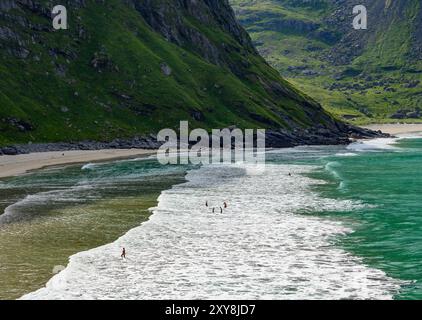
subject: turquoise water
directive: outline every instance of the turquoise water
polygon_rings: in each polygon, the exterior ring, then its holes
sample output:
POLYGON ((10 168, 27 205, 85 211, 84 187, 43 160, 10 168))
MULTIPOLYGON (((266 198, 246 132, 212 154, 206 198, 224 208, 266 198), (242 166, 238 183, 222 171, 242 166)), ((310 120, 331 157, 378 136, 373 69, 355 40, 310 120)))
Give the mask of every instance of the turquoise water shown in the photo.
POLYGON ((66 276, 71 278, 66 289, 53 287, 39 294, 52 298, 60 297, 74 290, 75 296, 90 290, 99 297, 123 298, 149 298, 148 293, 155 292, 154 297, 169 297, 186 284, 186 291, 180 293, 197 299, 202 294, 228 294, 227 297, 312 298, 386 298, 394 280, 401 281, 401 291, 392 290, 396 299, 422 299, 422 174, 422 138, 377 140, 349 146, 304 147, 270 151, 267 156, 269 171, 264 176, 245 174, 241 169, 225 168, 194 170, 188 175, 190 184, 170 187, 180 182, 187 168, 158 165, 155 160, 114 162, 106 164, 50 169, 17 178, 4 179, 1 183, 0 209, 12 214, 0 230, 2 254, 0 261, 0 282, 13 293, 10 298, 39 288, 49 277, 53 264, 65 263, 69 255, 107 243, 112 244, 75 256, 66 276), (229 215, 217 216, 204 212, 204 200, 219 204, 229 201, 229 215), (139 270, 129 263, 123 270, 120 259, 109 260, 111 256, 119 257, 120 245, 125 245, 139 270), (146 208, 154 206, 158 195, 164 189, 150 222, 136 228, 147 217, 146 208), (122 273, 133 280, 133 290, 117 287, 122 273), (50 262, 40 258, 47 248, 52 257, 58 255, 60 259, 50 262), (29 276, 22 285, 22 272, 29 276), (80 273, 87 265, 92 272, 80 273), (116 242, 117 238, 130 229, 129 233, 116 242), (343 225, 354 232, 343 232, 343 225), (80 277, 85 281, 72 285, 80 277), (387 277, 373 270, 381 270, 387 277), (256 280, 255 275, 266 275, 256 280), (116 278, 110 276, 117 270, 116 278), (227 293, 222 289, 227 284, 227 293))
POLYGON ((333 156, 319 159, 325 166, 325 170, 317 173, 322 177, 332 182, 328 185, 315 187, 325 196, 340 199, 348 199, 359 200, 368 205, 363 209, 351 212, 328 213, 329 215, 352 221, 355 232, 340 240, 340 245, 353 254, 363 257, 366 264, 384 271, 389 276, 394 278, 408 281, 402 288, 396 299, 422 299, 422 293, 422 139, 403 139, 394 144, 395 149, 388 150, 373 150, 366 152, 358 152, 356 156, 333 156))

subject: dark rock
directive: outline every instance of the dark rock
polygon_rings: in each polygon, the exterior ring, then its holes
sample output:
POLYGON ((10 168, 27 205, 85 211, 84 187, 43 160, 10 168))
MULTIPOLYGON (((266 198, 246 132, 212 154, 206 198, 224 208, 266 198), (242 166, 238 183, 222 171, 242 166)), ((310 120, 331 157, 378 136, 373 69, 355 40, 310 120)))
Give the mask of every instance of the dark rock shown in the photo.
POLYGON ((165 76, 170 76, 172 74, 172 70, 166 63, 163 63, 160 65, 161 71, 165 76))
POLYGON ((356 115, 352 115, 346 114, 341 116, 343 117, 343 118, 347 120, 352 120, 360 117, 356 115))
POLYGON ((191 114, 192 118, 198 121, 202 121, 204 118, 202 112, 198 111, 192 111, 191 114))
POLYGON ((20 47, 16 48, 12 48, 11 50, 11 54, 15 56, 17 58, 21 59, 25 59, 29 56, 30 52, 29 50, 23 47, 20 47))
POLYGON ((404 88, 413 88, 417 87, 420 83, 420 81, 419 80, 415 80, 413 81, 412 81, 403 85, 404 88))
POLYGON ((417 111, 413 111, 415 112, 410 112, 406 114, 407 119, 408 118, 411 118, 416 119, 421 118, 421 113, 417 111))
POLYGON ((6 147, 2 149, 2 153, 5 155, 16 155, 18 154, 18 150, 14 147, 6 147))
POLYGON ((116 71, 116 67, 108 55, 104 52, 96 52, 90 62, 90 65, 99 72, 108 71, 116 71))
POLYGON ((321 46, 316 46, 311 44, 309 45, 308 45, 304 48, 308 51, 312 52, 324 50, 323 49, 321 46))
POLYGON ((287 69, 288 71, 293 72, 302 71, 307 69, 309 67, 306 65, 302 65, 304 66, 289 66, 287 69))
MULTIPOLYGON (((347 144, 351 142, 349 138, 360 139, 365 139, 379 137, 389 137, 390 135, 341 123, 337 123, 332 127, 328 127, 320 125, 306 129, 296 129, 291 132, 283 129, 266 131, 266 146, 269 148, 279 148, 292 147, 302 145, 330 145, 347 144)), ((130 149, 134 148, 145 149, 157 149, 163 144, 157 141, 157 136, 152 134, 147 136, 135 137, 132 139, 116 139, 110 142, 84 141, 73 143, 64 142, 60 143, 31 143, 23 145, 10 146, 0 149, 0 154, 11 155, 39 152, 79 150, 123 149, 130 149)), ((236 128, 233 125, 231 129, 236 128)))
POLYGON ((302 74, 306 76, 314 76, 319 74, 319 73, 313 70, 306 70, 302 71, 302 74))
POLYGON ((386 92, 396 92, 397 90, 395 88, 389 87, 385 87, 384 90, 386 92))
POLYGON ((17 118, 11 117, 3 119, 2 118, 2 122, 3 122, 9 125, 9 126, 19 130, 19 131, 24 132, 32 131, 34 130, 34 126, 30 123, 26 121, 17 118))
POLYGON ((329 145, 348 144, 351 142, 350 138, 357 139, 366 139, 380 137, 390 137, 390 135, 366 129, 345 124, 341 124, 336 128, 329 128, 319 125, 319 126, 306 129, 297 129, 292 132, 288 132, 284 130, 267 130, 266 135, 266 143, 268 148, 277 148, 292 147, 300 145, 329 145))
POLYGON ((405 111, 401 110, 398 110, 398 111, 394 113, 394 114, 389 117, 392 119, 404 119, 406 118, 406 114, 405 111))
POLYGON ((370 112, 368 108, 359 108, 359 110, 360 112, 368 117, 372 117, 373 116, 371 112, 370 112))
POLYGON ((123 93, 119 92, 113 92, 114 95, 124 100, 131 100, 132 98, 132 97, 123 93))
POLYGON ((17 7, 18 5, 16 0, 4 0, 0 1, 0 11, 4 11, 6 12, 12 9, 18 8, 17 7))

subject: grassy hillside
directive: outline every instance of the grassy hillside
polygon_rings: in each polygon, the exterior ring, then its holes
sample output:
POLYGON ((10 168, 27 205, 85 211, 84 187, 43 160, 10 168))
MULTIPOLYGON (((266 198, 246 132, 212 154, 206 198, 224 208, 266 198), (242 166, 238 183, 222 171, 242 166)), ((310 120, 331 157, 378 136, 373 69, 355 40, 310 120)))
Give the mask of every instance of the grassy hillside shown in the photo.
POLYGON ((321 103, 326 109, 339 118, 358 124, 376 122, 421 122, 422 114, 417 111, 422 108, 422 64, 420 54, 420 39, 422 31, 422 24, 418 23, 422 18, 422 6, 420 1, 414 0, 387 2, 383 0, 369 1, 320 0, 316 1, 265 0, 261 1, 247 0, 230 0, 241 23, 247 28, 260 52, 285 78, 321 103), (368 31, 357 31, 352 29, 351 24, 353 20, 352 9, 355 4, 365 4, 368 9, 368 31))
POLYGON ((66 1, 69 13, 69 30, 52 31, 50 11, 54 4, 50 1, 18 1, 10 1, 0 12, 0 145, 12 143, 69 141, 88 139, 107 141, 117 137, 121 138, 154 133, 165 127, 176 128, 180 120, 190 120, 193 127, 218 128, 227 126, 281 128, 305 127, 332 121, 313 100, 296 90, 287 82, 258 55, 244 32, 231 17, 232 12, 225 1, 208 1, 197 5, 196 12, 191 12, 178 1, 153 0, 131 1, 110 0, 104 1, 66 1))

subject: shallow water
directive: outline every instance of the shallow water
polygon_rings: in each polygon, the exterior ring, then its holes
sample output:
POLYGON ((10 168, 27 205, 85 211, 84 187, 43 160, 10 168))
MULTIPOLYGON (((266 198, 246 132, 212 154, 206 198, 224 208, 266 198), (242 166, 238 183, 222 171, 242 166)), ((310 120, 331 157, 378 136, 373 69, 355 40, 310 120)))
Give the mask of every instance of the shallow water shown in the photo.
MULTIPOLYGON (((66 269, 48 282, 47 287, 24 296, 29 299, 228 299, 421 299, 422 268, 418 265, 422 255, 420 234, 422 226, 421 197, 422 176, 419 171, 422 163, 422 139, 376 140, 344 147, 307 147, 268 151, 266 171, 262 174, 255 167, 241 164, 227 166, 221 165, 189 169, 185 183, 179 180, 186 168, 160 167, 152 162, 151 178, 160 175, 171 187, 161 193, 150 220, 140 225, 139 210, 128 210, 137 217, 130 226, 125 215, 120 222, 115 213, 135 202, 134 208, 145 193, 132 186, 134 182, 150 186, 150 181, 135 178, 144 164, 124 163, 126 174, 121 174, 121 164, 103 164, 102 172, 116 172, 108 183, 98 182, 111 192, 98 192, 72 182, 66 187, 73 196, 63 202, 52 202, 61 212, 51 216, 59 220, 67 216, 71 221, 79 209, 91 206, 106 208, 107 215, 102 210, 93 221, 102 221, 99 225, 122 224, 120 231, 100 240, 109 244, 73 255, 66 269), (121 247, 127 248, 127 260, 120 260, 121 247), (225 200, 229 206, 222 215, 218 212, 225 200), (80 198, 91 200, 81 205, 80 198), (215 214, 210 207, 216 207, 215 214)), ((24 221, 55 221, 32 204, 24 221)), ((90 223, 78 219, 73 228, 81 238, 90 228, 81 227, 90 223)), ((11 206, 6 212, 21 212, 25 202, 11 206)), ((55 184, 41 179, 37 187, 50 184, 50 191, 58 191, 55 184)), ((90 165, 85 167, 90 176, 98 168, 90 165)), ((58 198, 54 194, 40 194, 48 198, 58 198)), ((57 176, 60 181, 63 170, 58 168, 57 176)), ((46 226, 44 230, 55 230, 57 223, 51 228, 46 226)), ((51 241, 58 237, 52 233, 51 241)), ((87 180, 95 180, 95 174, 87 180)), ((9 191, 8 199, 14 199, 9 191)), ((98 234, 94 227, 92 235, 98 234)))
POLYGON ((0 185, 0 208, 4 214, 0 216, 0 299, 10 299, 17 298, 28 292, 36 290, 43 286, 61 266, 66 266, 70 255, 111 242, 132 228, 137 226, 148 218, 149 214, 148 208, 156 205, 156 200, 162 190, 168 188, 173 184, 183 181, 184 168, 169 168, 163 171, 154 161, 146 160, 137 161, 120 161, 107 164, 92 164, 83 168, 74 166, 44 170, 14 178, 3 179, 0 185))
POLYGON ((47 288, 28 296, 28 298, 91 299, 225 299, 326 298, 390 298, 392 292, 397 289, 397 283, 378 270, 367 267, 357 258, 331 245, 333 237, 350 231, 338 221, 297 214, 298 210, 311 212, 317 209, 334 210, 353 210, 363 205, 349 201, 337 201, 321 198, 309 191, 311 179, 301 175, 310 171, 313 167, 277 164, 269 165, 264 174, 256 175, 252 166, 207 166, 188 172, 187 182, 162 193, 158 205, 149 221, 131 231, 112 244, 73 256, 68 268, 51 282, 47 288), (219 207, 226 200, 230 207, 221 214, 216 214, 204 206, 205 200, 212 206, 219 207), (121 247, 127 247, 128 259, 123 261, 113 254, 121 247), (294 172, 294 176, 289 177, 288 172, 294 172))

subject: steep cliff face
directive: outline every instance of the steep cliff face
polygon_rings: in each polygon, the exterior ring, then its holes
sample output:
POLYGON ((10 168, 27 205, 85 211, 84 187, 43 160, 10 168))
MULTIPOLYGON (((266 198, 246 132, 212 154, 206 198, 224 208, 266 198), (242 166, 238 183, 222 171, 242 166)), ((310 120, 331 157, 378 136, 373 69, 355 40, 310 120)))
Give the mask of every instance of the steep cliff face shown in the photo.
POLYGON ((248 35, 237 22, 227 0, 106 0, 61 1, 68 8, 69 30, 52 30, 51 10, 56 1, 38 0, 1 0, 0 5, 0 144, 19 142, 94 140, 111 140, 118 137, 153 134, 166 127, 176 128, 180 120, 190 120, 192 127, 219 128, 235 125, 239 127, 282 129, 289 132, 315 127, 326 128, 344 137, 344 127, 325 113, 319 104, 291 86, 259 56, 248 35))
POLYGON ((186 23, 186 17, 195 17, 197 23, 206 26, 210 26, 221 29, 232 36, 242 47, 243 51, 255 54, 256 52, 247 34, 244 30, 237 22, 233 12, 227 1, 209 0, 204 1, 188 0, 177 0, 169 2, 152 0, 144 1, 133 1, 135 7, 140 13, 148 24, 168 40, 182 46, 188 47, 192 44, 196 44, 195 50, 202 56, 211 62, 218 64, 225 64, 224 58, 227 58, 229 50, 221 50, 221 44, 213 43, 206 35, 202 33, 196 28, 186 23))
POLYGON ((421 80, 422 68, 422 3, 418 0, 296 0, 265 0, 261 1, 245 0, 231 0, 240 21, 248 30, 262 55, 291 82, 299 86, 302 90, 323 103, 325 108, 343 119, 357 123, 363 123, 385 121, 422 121, 422 84, 421 80), (365 5, 368 13, 368 30, 353 30, 352 23, 355 16, 352 9, 357 5, 365 5))
POLYGON ((238 76, 244 76, 251 64, 248 60, 248 55, 259 55, 253 45, 249 36, 243 28, 238 24, 233 11, 227 1, 209 0, 204 1, 188 0, 162 1, 152 0, 138 1, 132 0, 134 7, 149 25, 155 31, 169 41, 188 51, 192 51, 199 55, 208 62, 223 67, 227 67, 233 73, 238 76), (216 41, 220 35, 224 38, 224 35, 231 37, 235 42, 216 41), (237 56, 233 57, 233 52, 237 52, 237 56))
POLYGON ((413 62, 422 57, 420 54, 422 27, 420 21, 422 14, 422 7, 418 1, 410 0, 398 0, 394 1, 386 0, 354 0, 350 1, 340 0, 331 0, 332 13, 323 19, 323 23, 325 23, 337 31, 341 33, 341 40, 333 47, 332 54, 333 62, 337 64, 347 64, 353 62, 353 60, 369 50, 376 50, 382 57, 386 63, 404 63, 413 62), (368 32, 357 31, 352 28, 350 23, 353 19, 352 9, 357 5, 364 5, 368 11, 368 32), (382 49, 378 46, 382 44, 382 49))

